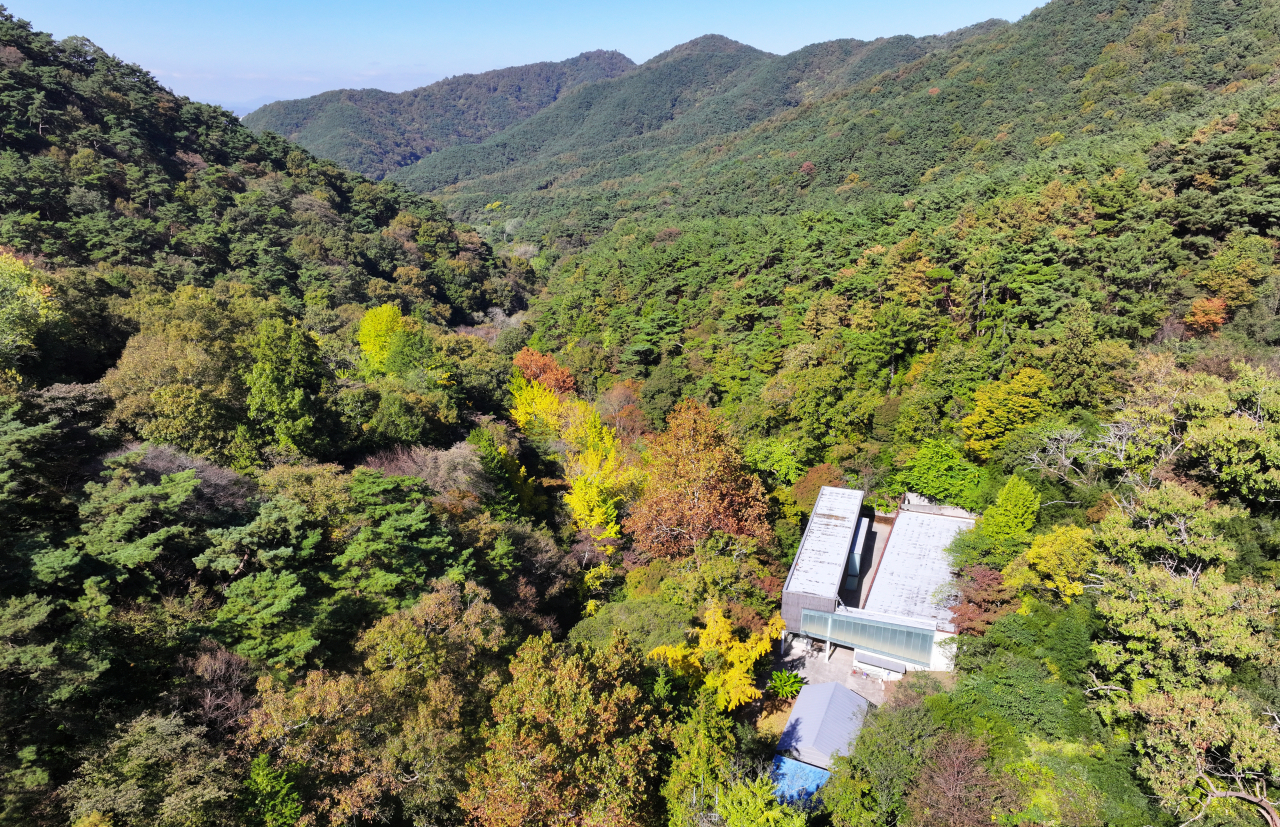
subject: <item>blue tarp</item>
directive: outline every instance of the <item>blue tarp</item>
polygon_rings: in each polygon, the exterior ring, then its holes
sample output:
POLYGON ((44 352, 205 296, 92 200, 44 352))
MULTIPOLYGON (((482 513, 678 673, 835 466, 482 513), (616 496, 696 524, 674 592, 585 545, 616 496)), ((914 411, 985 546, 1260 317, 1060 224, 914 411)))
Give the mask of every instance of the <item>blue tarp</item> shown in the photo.
POLYGON ((826 770, 779 755, 774 758, 771 775, 775 783, 775 794, 781 803, 793 805, 804 806, 816 803, 820 800, 818 794, 820 789, 829 779, 831 774, 826 770))

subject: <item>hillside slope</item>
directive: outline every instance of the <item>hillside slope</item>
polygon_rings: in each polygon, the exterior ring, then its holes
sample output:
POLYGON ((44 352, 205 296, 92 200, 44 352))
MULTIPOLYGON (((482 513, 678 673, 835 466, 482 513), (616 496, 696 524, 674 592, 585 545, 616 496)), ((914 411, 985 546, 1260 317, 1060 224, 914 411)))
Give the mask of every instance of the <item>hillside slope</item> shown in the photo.
POLYGON ((436 201, 341 169, 272 133, 257 138, 225 110, 185 100, 79 37, 58 42, 0 10, 0 800, 0 827, 261 827, 284 824, 505 827, 515 824, 956 824, 1277 827, 1280 568, 1280 98, 1274 1, 1125 5, 1055 0, 1027 22, 967 32, 899 66, 918 41, 824 44, 780 60, 719 38, 702 38, 625 77, 580 88, 598 107, 552 106, 535 152, 537 163, 443 190, 460 209, 498 184, 513 186, 512 204, 474 206, 488 227, 454 224, 436 201), (780 804, 763 772, 777 743, 785 674, 757 687, 769 666, 804 666, 802 640, 770 664, 786 574, 825 484, 864 490, 864 505, 891 512, 912 492, 983 514, 947 548, 953 583, 928 597, 952 622, 953 677, 903 674, 832 769, 817 812, 780 804), (692 146, 681 141, 743 121, 754 126, 692 146))
POLYGON ((478 142, 531 116, 580 85, 623 75, 636 65, 620 52, 596 50, 561 62, 543 62, 474 74, 463 74, 399 94, 373 89, 340 89, 303 99, 279 101, 261 107, 241 119, 254 132, 270 130, 288 138, 321 157, 332 159, 346 168, 375 178, 452 145, 478 142))
MULTIPOLYGON (((550 279, 535 302, 532 347, 562 359, 583 391, 629 397, 657 428, 681 397, 700 398, 723 411, 765 466, 779 457, 858 468, 869 488, 910 461, 924 440, 961 440, 977 386, 1027 368, 1047 374, 1062 410, 1109 405, 1134 348, 1160 347, 1187 364, 1271 359, 1280 335, 1280 279, 1275 262, 1280 165, 1279 26, 1271 3, 1240 3, 1227 15, 1206 3, 1134 7, 1056 2, 1021 23, 980 36, 832 97, 676 156, 656 172, 622 179, 608 163, 575 170, 544 190, 508 195, 495 189, 516 179, 497 175, 445 191, 455 208, 480 198, 509 197, 509 213, 529 216, 522 232, 541 241, 550 279)), ((1010 454, 1007 468, 1021 467, 1026 455, 1010 454)))
MULTIPOLYGON (((1013 25, 987 29, 918 57, 907 52, 902 64, 870 72, 854 84, 784 110, 748 128, 709 137, 692 147, 676 140, 664 145, 662 130, 628 154, 621 145, 610 145, 607 152, 542 153, 510 166, 472 164, 470 157, 504 145, 506 134, 426 160, 395 174, 409 187, 438 193, 456 215, 479 216, 484 205, 501 199, 509 215, 525 218, 528 237, 591 237, 624 216, 754 214, 828 208, 904 194, 920 184, 973 175, 1038 158, 1066 142, 1131 132, 1164 118, 1190 115, 1273 75, 1279 27, 1275 5, 1256 1, 1230 6, 1196 0, 1172 4, 1144 2, 1128 6, 1105 0, 1050 3, 1013 25)), ((554 113, 550 110, 520 127, 527 131, 554 113)))
POLYGON ((998 20, 946 36, 923 38, 904 36, 873 41, 841 40, 815 44, 784 56, 770 55, 719 36, 707 35, 660 54, 624 78, 586 86, 530 119, 477 145, 460 146, 392 173, 395 179, 418 191, 430 191, 496 174, 512 192, 549 187, 565 170, 603 163, 620 176, 666 167, 672 154, 692 147, 709 137, 743 130, 769 117, 914 60, 964 37, 1004 25, 998 20))
POLYGON ((0 110, 0 246, 14 249, 54 272, 46 288, 86 313, 73 317, 60 346, 45 348, 41 362, 17 365, 39 379, 92 381, 117 358, 129 325, 107 310, 108 304, 135 291, 240 282, 274 299, 324 331, 343 324, 335 310, 348 304, 427 301, 444 318, 488 308, 495 297, 510 310, 520 290, 496 280, 492 253, 476 234, 449 221, 438 204, 387 183, 376 184, 314 157, 276 136, 258 139, 227 110, 175 96, 141 68, 121 62, 82 37, 57 41, 0 11, 0 79, 8 104, 0 110))
MULTIPOLYGON (((769 54, 721 36, 706 35, 657 55, 626 76, 582 87, 534 117, 477 145, 455 147, 437 159, 397 171, 392 175, 412 188, 424 191, 517 166, 525 167, 542 157, 607 150, 613 144, 666 127, 732 87, 734 78, 773 57, 769 54)), ((617 155, 631 152, 624 148, 617 155)))

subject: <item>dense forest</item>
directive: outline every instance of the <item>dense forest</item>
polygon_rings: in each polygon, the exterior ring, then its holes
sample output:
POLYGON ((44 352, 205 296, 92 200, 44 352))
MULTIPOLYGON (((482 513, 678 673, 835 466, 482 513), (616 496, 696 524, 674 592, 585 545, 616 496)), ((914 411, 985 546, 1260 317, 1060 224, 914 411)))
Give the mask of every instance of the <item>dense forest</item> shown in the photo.
POLYGON ((781 58, 756 57, 747 83, 737 71, 716 89, 704 90, 710 69, 739 53, 722 39, 702 38, 619 79, 585 86, 540 113, 478 144, 455 147, 393 172, 390 178, 439 197, 454 214, 484 223, 487 206, 501 201, 509 218, 527 221, 526 237, 559 239, 559 246, 594 237, 624 218, 639 220, 775 215, 910 200, 918 193, 960 186, 952 201, 1005 189, 1027 173, 1049 175, 1084 160, 1098 168, 1133 167, 1134 157, 1159 139, 1176 140, 1217 114, 1224 116, 1252 105, 1237 96, 1267 88, 1275 63, 1276 9, 1260 0, 1225 6, 1218 2, 1142 3, 1081 2, 1047 4, 1012 26, 991 22, 929 41, 895 38, 868 44, 844 41, 816 45, 781 58), (598 95, 637 124, 633 133, 602 117, 559 122, 587 95, 598 95), (666 102, 673 88, 690 102, 669 114, 666 102))
POLYGON ((531 116, 579 86, 628 73, 636 65, 618 52, 594 51, 557 63, 546 62, 454 77, 399 94, 373 89, 331 91, 307 99, 272 102, 245 116, 244 124, 257 132, 272 131, 348 169, 375 178, 449 146, 480 141, 531 116))
POLYGON ((0 9, 0 726, 1 824, 125 827, 395 824, 921 827, 983 825, 1280 825, 1280 273, 1275 260, 1280 191, 1280 10, 1260 0, 1055 0, 1018 23, 992 22, 939 38, 824 43, 783 58, 708 36, 612 78, 587 82, 478 144, 441 150, 379 182, 171 91, 80 37, 56 41, 0 9), (775 667, 782 582, 822 485, 857 487, 887 514, 910 492, 982 515, 949 547, 955 672, 918 672, 892 685, 811 805, 780 803, 768 771, 797 681, 775 667))
POLYGON ((481 191, 506 199, 531 191, 560 200, 562 188, 626 179, 641 172, 668 173, 678 170, 682 154, 719 136, 758 126, 777 116, 907 64, 976 33, 1001 27, 1002 21, 991 21, 944 36, 921 38, 902 36, 873 41, 839 40, 809 46, 785 56, 775 56, 717 35, 704 36, 657 55, 620 79, 585 85, 532 117, 477 144, 461 145, 392 172, 390 177, 419 191, 461 191, 469 205, 481 191))

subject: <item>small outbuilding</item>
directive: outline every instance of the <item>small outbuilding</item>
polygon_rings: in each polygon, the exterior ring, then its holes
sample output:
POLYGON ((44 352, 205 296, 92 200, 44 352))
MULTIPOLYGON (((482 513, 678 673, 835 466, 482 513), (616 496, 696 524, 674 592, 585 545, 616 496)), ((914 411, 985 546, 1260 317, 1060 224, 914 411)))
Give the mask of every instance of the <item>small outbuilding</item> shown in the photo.
POLYGON ((869 701, 840 683, 830 682, 805 686, 798 695, 778 746, 779 754, 828 771, 835 756, 847 753, 857 737, 869 708, 869 701))

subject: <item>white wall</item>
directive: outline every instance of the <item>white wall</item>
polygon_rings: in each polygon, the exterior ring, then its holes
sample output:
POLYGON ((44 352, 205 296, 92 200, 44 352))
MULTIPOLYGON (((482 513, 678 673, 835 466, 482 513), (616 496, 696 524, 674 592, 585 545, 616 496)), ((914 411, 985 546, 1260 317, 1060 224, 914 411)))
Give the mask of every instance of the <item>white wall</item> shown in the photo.
POLYGON ((956 636, 953 634, 936 630, 933 642, 930 671, 954 671, 954 657, 955 647, 953 643, 949 643, 950 639, 956 636))

